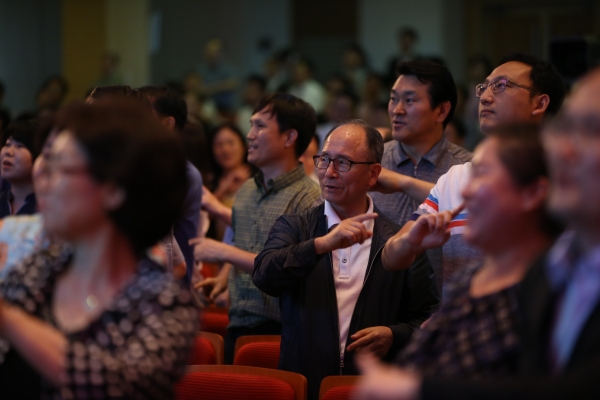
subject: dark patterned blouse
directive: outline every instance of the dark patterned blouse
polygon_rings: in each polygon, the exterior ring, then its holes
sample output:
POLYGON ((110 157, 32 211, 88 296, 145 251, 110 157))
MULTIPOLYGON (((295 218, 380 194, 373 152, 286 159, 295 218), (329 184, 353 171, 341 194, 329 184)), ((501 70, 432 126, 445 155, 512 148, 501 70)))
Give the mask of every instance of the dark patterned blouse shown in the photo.
POLYGON ((410 342, 396 360, 401 366, 413 369, 426 376, 457 376, 473 378, 512 374, 516 367, 516 361, 520 351, 520 340, 516 330, 519 317, 516 298, 516 285, 507 288, 495 293, 478 298, 472 298, 469 294, 472 277, 481 266, 476 266, 458 271, 448 287, 448 300, 442 309, 433 315, 424 328, 415 332, 410 342))
MULTIPOLYGON (((137 275, 131 283, 125 287, 108 308, 84 330, 66 335, 68 341, 67 358, 67 383, 64 387, 56 388, 42 382, 42 398, 89 399, 111 398, 154 399, 172 398, 173 394, 172 386, 183 373, 198 323, 198 311, 189 291, 185 289, 163 268, 149 259, 141 259, 137 275)), ((0 285, 0 295, 7 301, 56 326, 51 310, 53 295, 57 277, 69 266, 72 251, 66 246, 52 246, 31 256, 13 270, 0 285)), ((0 338, 0 360, 10 349, 8 343, 0 338)))

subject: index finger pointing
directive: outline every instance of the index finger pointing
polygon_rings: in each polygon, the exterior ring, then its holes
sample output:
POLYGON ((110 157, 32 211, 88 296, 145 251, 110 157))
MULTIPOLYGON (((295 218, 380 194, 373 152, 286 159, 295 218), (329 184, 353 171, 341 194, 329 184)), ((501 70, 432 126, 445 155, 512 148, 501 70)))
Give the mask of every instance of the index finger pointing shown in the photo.
POLYGON ((463 211, 465 208, 465 202, 463 201, 460 205, 453 210, 451 212, 451 217, 452 219, 459 215, 461 211, 463 211))
POLYGON ((358 215, 352 218, 351 219, 351 220, 359 222, 361 222, 372 219, 375 219, 378 215, 379 214, 373 212, 371 213, 367 213, 358 215))

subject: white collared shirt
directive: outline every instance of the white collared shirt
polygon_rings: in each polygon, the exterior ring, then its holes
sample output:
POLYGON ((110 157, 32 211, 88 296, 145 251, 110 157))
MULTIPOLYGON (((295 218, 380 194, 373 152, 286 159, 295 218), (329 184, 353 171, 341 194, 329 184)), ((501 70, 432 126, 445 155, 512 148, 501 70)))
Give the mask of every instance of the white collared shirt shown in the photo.
MULTIPOLYGON (((361 244, 357 243, 347 248, 332 251, 333 274, 336 292, 339 322, 340 346, 340 354, 344 354, 350 323, 355 306, 363 286, 368 264, 372 239, 370 237, 361 244)), ((329 202, 325 201, 324 213, 327 218, 328 228, 341 222, 339 217, 329 202)), ((373 232, 374 219, 363 222, 368 232, 373 232)), ((373 203, 371 198, 367 195, 369 205, 367 213, 373 213, 373 203)))

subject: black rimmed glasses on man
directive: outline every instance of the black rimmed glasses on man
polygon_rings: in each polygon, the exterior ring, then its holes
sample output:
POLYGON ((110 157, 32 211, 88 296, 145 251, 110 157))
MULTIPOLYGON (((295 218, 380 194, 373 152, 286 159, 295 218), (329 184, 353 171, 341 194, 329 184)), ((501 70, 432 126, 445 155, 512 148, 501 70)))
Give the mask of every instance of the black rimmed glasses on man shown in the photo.
POLYGON ((525 86, 519 84, 507 78, 502 78, 492 82, 488 82, 476 85, 476 96, 481 97, 487 88, 491 86, 492 93, 497 94, 502 92, 508 87, 515 86, 526 90, 530 92, 535 95, 540 94, 525 86))
POLYGON ((333 161, 334 168, 339 172, 348 172, 354 164, 376 164, 376 162, 358 162, 350 160, 340 157, 336 158, 332 158, 322 155, 314 155, 313 158, 315 167, 319 169, 327 169, 333 161))

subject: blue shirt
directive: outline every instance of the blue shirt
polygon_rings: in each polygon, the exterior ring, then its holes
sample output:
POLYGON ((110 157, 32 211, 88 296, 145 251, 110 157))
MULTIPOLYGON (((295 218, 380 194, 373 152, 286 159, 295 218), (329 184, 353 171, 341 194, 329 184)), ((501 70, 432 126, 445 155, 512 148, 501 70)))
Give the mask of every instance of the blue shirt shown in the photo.
POLYGON ((562 370, 567 364, 575 345, 586 322, 600 300, 600 245, 584 252, 574 231, 564 232, 549 253, 546 271, 551 289, 558 295, 554 324, 551 336, 550 351, 550 359, 556 372, 562 370))

